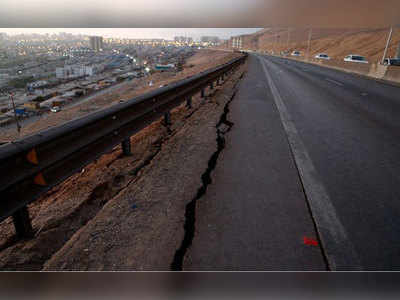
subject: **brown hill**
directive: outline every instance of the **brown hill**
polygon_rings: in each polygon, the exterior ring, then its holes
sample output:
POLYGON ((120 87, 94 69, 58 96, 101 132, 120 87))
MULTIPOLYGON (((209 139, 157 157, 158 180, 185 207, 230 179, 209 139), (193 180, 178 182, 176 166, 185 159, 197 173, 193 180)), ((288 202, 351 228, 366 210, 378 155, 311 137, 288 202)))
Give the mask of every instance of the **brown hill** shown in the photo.
MULTIPOLYGON (((318 53, 326 53, 333 58, 340 59, 349 54, 357 54, 366 56, 369 61, 374 62, 379 61, 382 57, 389 31, 388 29, 333 29, 321 28, 312 30, 311 49, 311 54, 314 55, 318 53)), ((253 34, 243 36, 243 49, 274 51, 274 52, 299 50, 305 53, 307 52, 309 29, 289 29, 276 28, 272 29, 263 29, 253 34)), ((392 40, 388 52, 388 57, 395 57, 397 49, 400 43, 400 28, 395 28, 393 34, 392 40)))

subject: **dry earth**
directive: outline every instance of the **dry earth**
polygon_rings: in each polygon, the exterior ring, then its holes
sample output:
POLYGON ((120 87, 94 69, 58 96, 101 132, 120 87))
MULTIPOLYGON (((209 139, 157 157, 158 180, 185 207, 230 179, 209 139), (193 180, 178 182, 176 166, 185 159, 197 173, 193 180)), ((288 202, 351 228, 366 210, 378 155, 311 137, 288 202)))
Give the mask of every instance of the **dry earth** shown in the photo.
MULTIPOLYGON (((217 149, 217 130, 216 126, 224 112, 225 105, 231 100, 235 87, 246 66, 242 66, 239 70, 229 77, 222 86, 210 91, 206 101, 197 96, 193 98, 193 109, 188 109, 183 105, 172 111, 172 124, 169 129, 165 128, 160 120, 131 137, 133 156, 123 157, 119 146, 59 185, 31 205, 29 209, 35 233, 35 239, 18 241, 14 240, 12 223, 9 218, 1 224, 0 249, 0 270, 41 270, 44 266, 46 270, 168 270, 174 257, 175 252, 183 240, 186 205, 194 199, 199 189, 203 187, 202 174, 208 170, 209 159, 217 149)), ((211 65, 207 53, 201 53, 187 62, 200 66, 211 65)), ((218 52, 218 56, 223 62, 233 57, 222 52, 218 52)))
MULTIPOLYGON (((377 62, 382 58, 383 52, 389 32, 388 28, 384 29, 322 29, 314 28, 312 32, 311 49, 312 56, 321 53, 326 53, 333 58, 341 60, 348 54, 357 54, 365 56, 371 62, 377 62)), ((251 35, 244 36, 244 41, 243 48, 246 49, 273 51, 276 53, 287 50, 291 51, 296 50, 306 53, 308 46, 309 29, 299 29, 291 28, 288 32, 288 29, 278 29, 264 29, 251 35)), ((393 34, 392 41, 389 48, 387 57, 394 57, 397 49, 400 43, 400 28, 395 28, 393 34)))

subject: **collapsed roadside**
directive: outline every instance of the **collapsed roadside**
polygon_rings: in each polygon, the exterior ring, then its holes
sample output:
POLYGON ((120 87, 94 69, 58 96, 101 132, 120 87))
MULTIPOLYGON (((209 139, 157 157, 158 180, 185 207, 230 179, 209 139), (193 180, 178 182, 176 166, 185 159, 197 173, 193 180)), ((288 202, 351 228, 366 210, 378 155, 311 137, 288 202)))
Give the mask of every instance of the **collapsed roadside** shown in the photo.
MULTIPOLYGON (((183 227, 186 203, 192 199, 201 185, 201 175, 207 167, 208 160, 216 150, 217 131, 215 126, 223 113, 225 104, 244 67, 226 80, 223 86, 210 91, 205 102, 199 97, 193 97, 193 108, 187 110, 183 105, 172 112, 172 125, 167 129, 160 120, 132 137, 133 155, 129 157, 121 157, 121 148, 117 147, 83 170, 52 190, 39 201, 30 207, 36 239, 16 243, 10 239, 3 239, 3 250, 0 254, 0 266, 6 270, 41 270, 46 260, 45 269, 104 270, 118 269, 133 270, 147 269, 160 270, 168 269, 175 252, 183 238, 184 231, 183 227)), ((8 232, 12 231, 10 221, 3 226, 2 231, 8 226, 8 232)))

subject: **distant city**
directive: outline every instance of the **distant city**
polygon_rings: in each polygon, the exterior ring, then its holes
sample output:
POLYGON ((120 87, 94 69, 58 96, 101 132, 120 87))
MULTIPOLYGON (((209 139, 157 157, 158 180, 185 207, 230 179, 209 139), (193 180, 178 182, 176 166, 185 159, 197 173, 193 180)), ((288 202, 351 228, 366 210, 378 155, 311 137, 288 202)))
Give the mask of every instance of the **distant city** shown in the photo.
POLYGON ((114 38, 61 32, 57 34, 18 34, 12 35, 2 32, 0 36, 0 126, 5 126, 14 121, 16 111, 22 118, 37 114, 44 109, 48 109, 61 101, 66 101, 70 98, 75 96, 89 93, 129 78, 139 78, 158 70, 179 69, 179 64, 187 57, 193 54, 195 49, 219 46, 224 41, 215 36, 203 36, 195 41, 191 36, 177 36, 170 40, 164 39, 142 39, 114 38), (9 100, 12 95, 14 104, 9 100), (13 109, 15 103, 16 109, 13 109))

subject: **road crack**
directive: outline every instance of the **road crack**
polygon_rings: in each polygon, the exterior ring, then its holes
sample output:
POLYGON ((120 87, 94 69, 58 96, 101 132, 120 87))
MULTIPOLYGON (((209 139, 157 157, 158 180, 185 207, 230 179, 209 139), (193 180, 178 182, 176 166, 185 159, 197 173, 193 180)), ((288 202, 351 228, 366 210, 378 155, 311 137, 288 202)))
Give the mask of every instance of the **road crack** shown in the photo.
MULTIPOLYGON (((211 174, 216 167, 219 156, 225 147, 225 134, 229 132, 235 124, 227 119, 230 111, 229 107, 236 94, 236 83, 234 87, 234 92, 227 103, 225 104, 224 109, 216 126, 216 132, 217 136, 216 141, 217 145, 217 149, 211 156, 208 162, 208 166, 204 173, 201 175, 202 185, 198 190, 196 196, 186 205, 184 229, 184 237, 180 247, 175 253, 174 258, 171 264, 171 270, 176 271, 182 271, 184 259, 188 249, 189 249, 192 244, 195 232, 196 210, 197 201, 203 197, 206 194, 208 186, 212 183, 211 174)), ((243 77, 243 73, 239 79, 239 80, 243 77)))

